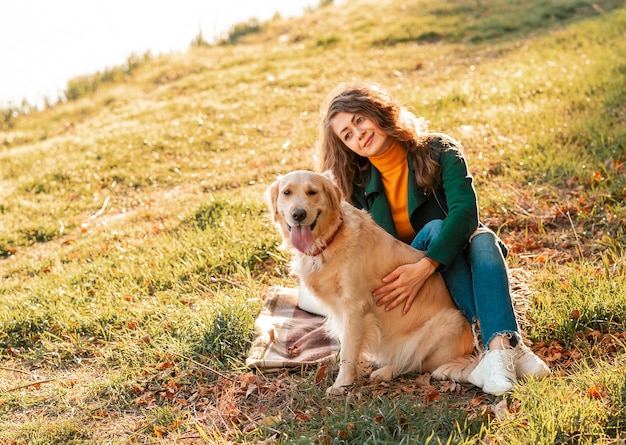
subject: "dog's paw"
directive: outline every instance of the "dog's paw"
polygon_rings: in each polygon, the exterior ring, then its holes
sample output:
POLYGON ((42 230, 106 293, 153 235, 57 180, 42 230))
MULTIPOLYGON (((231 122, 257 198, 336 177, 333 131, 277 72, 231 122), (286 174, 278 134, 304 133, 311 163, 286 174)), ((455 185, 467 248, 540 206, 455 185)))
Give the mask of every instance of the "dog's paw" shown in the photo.
POLYGON ((333 385, 327 389, 326 392, 327 395, 343 395, 346 390, 346 386, 341 386, 333 385))
POLYGON ((390 366, 386 366, 376 370, 371 373, 370 378, 371 379, 378 382, 388 381, 392 379, 393 377, 393 368, 390 366))

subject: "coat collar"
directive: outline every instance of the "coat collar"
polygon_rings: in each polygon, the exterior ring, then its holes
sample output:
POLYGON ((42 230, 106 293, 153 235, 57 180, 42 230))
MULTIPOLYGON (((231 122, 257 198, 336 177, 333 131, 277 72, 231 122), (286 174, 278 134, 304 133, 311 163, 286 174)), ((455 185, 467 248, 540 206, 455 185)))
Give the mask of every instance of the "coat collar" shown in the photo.
MULTIPOLYGON (((427 196, 423 189, 418 185, 415 179, 415 170, 412 162, 408 162, 409 169, 408 182, 408 204, 410 212, 426 201, 427 196)), ((380 194, 384 195, 384 187, 382 181, 382 174, 371 164, 370 171, 370 176, 368 181, 365 185, 364 189, 365 196, 380 194)))
MULTIPOLYGON (((397 237, 397 231, 392 216, 390 206, 385 193, 381 173, 371 164, 369 178, 363 189, 364 197, 369 204, 365 207, 377 223, 393 236, 397 237)), ((409 162, 408 191, 408 209, 410 215, 427 200, 427 195, 415 180, 415 171, 412 162, 409 162)))

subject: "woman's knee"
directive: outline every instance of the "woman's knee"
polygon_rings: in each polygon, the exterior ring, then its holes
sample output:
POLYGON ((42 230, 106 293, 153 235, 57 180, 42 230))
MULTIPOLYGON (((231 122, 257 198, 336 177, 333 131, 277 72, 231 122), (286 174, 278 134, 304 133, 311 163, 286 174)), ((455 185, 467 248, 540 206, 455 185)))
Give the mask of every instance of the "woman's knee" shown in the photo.
POLYGON ((477 258, 484 260, 492 258, 497 261, 500 261, 504 259, 505 252, 501 249, 499 241, 495 233, 488 231, 477 234, 473 237, 469 245, 469 254, 472 259, 477 258))
POLYGON ((499 252, 505 259, 508 255, 508 248, 502 240, 492 231, 486 228, 482 228, 482 230, 477 231, 477 233, 470 238, 470 248, 474 245, 477 251, 489 252, 494 249, 494 253, 499 252))
POLYGON ((411 244, 413 247, 419 250, 427 251, 430 244, 438 238, 442 228, 443 224, 443 220, 436 219, 428 222, 423 227, 416 236, 414 240, 411 244))

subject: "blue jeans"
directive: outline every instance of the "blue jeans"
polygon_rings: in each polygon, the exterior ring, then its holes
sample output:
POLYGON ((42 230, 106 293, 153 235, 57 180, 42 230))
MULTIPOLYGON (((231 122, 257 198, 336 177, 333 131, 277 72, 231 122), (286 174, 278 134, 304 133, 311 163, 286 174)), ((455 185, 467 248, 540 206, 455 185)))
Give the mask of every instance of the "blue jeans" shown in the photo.
MULTIPOLYGON (((514 341, 520 339, 519 330, 512 303, 507 267, 505 262, 506 248, 492 231, 485 229, 485 231, 475 234, 462 253, 457 256, 450 265, 440 270, 455 303, 471 324, 479 321, 482 341, 485 348, 496 335, 507 335, 514 341)), ((427 251, 430 245, 439 235, 443 220, 433 220, 426 224, 416 236, 411 245, 418 250, 427 251)))

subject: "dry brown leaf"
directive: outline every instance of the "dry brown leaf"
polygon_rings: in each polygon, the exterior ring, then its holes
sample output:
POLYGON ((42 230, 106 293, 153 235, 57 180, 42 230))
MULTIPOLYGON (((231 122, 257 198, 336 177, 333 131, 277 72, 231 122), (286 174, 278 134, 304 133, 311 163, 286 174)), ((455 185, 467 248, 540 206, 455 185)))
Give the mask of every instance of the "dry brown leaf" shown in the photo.
POLYGON ((158 365, 156 369, 161 370, 172 368, 174 365, 175 364, 171 361, 167 361, 158 365))
POLYGON ((444 381, 441 386, 440 385, 439 391, 443 393, 450 393, 454 392, 458 389, 460 385, 453 381, 444 381))
POLYGON ((424 395, 424 403, 426 404, 439 400, 441 397, 440 393, 437 390, 433 389, 431 391, 424 395))
POLYGON ((153 429, 154 433, 157 437, 162 437, 166 432, 166 430, 162 427, 157 425, 153 425, 153 429))
POLYGON ((493 409, 495 416, 498 420, 502 420, 506 418, 509 413, 508 406, 506 398, 505 398, 493 406, 493 409))
POLYGON ((323 381, 326 375, 327 367, 325 363, 322 363, 318 368, 315 375, 315 379, 314 380, 316 385, 323 381))
POLYGON ((423 373, 425 374, 421 374, 415 379, 415 383, 419 386, 417 387, 423 387, 430 386, 431 374, 429 373, 423 373))
POLYGON ((247 398, 258 389, 258 385, 254 384, 249 384, 251 385, 248 385, 245 396, 245 398, 247 398))
POLYGON ((308 413, 300 411, 296 411, 294 412, 296 420, 299 421, 303 422, 308 421, 312 419, 312 416, 308 413))

